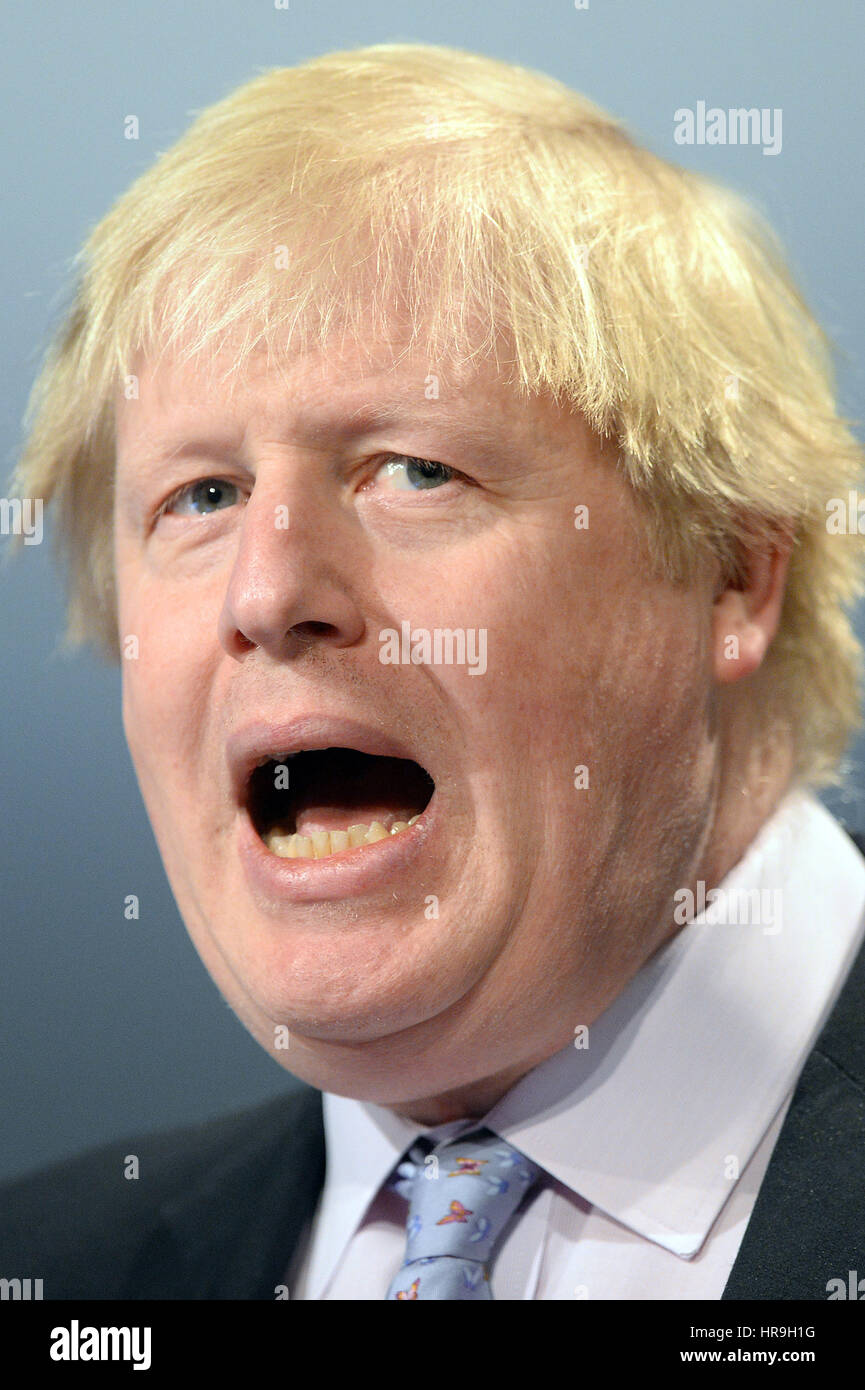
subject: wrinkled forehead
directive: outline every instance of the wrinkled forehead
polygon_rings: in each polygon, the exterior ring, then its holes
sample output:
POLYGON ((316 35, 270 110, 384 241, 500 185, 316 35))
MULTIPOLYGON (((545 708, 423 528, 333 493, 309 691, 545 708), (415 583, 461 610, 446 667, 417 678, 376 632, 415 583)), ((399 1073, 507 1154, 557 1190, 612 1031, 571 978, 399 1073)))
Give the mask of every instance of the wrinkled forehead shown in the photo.
POLYGON ((436 359, 395 329, 388 337, 361 341, 331 341, 317 349, 281 355, 264 348, 245 355, 239 370, 236 350, 193 354, 176 349, 138 353, 129 376, 119 383, 115 398, 115 428, 118 460, 139 443, 180 446, 205 426, 239 439, 253 433, 266 438, 288 437, 313 444, 343 434, 351 436, 406 424, 441 425, 466 436, 506 437, 517 448, 534 444, 544 435, 586 443, 589 435, 581 416, 569 405, 561 406, 548 395, 529 393, 515 380, 507 362, 485 355, 436 359))

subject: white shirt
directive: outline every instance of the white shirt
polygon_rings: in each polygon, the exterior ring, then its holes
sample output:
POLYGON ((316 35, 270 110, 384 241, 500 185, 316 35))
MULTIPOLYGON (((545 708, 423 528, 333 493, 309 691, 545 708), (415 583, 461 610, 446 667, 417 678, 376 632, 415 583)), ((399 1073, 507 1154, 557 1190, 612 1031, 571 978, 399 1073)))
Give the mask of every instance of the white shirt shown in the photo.
POLYGON ((525 1075, 483 1118, 426 1128, 373 1103, 324 1094, 327 1176, 314 1218, 286 1279, 292 1299, 382 1300, 405 1255, 407 1202, 384 1185, 418 1134, 448 1139, 482 1122, 545 1170, 493 1258, 491 1284, 495 1299, 719 1299, 725 1287, 798 1077, 865 936, 865 860, 817 799, 797 789, 789 794, 721 885, 724 905, 708 906, 652 957, 589 1030, 588 1047, 568 1046, 525 1075), (737 896, 758 889, 762 898, 737 896))

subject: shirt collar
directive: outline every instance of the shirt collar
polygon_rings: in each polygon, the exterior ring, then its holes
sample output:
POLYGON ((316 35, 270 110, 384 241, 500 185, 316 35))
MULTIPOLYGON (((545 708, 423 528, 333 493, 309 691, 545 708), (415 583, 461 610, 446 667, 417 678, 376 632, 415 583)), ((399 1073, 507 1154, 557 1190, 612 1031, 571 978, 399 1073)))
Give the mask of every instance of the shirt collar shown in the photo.
POLYGON ((735 1184, 730 1171, 741 1174, 790 1090, 830 1010, 857 949, 865 922, 865 862, 836 822, 812 796, 796 790, 785 799, 720 886, 726 897, 714 900, 644 965, 624 991, 588 1030, 588 1047, 567 1046, 519 1081, 482 1119, 425 1128, 380 1106, 330 1094, 323 1097, 329 1171, 320 1210, 327 1218, 311 1272, 310 1297, 318 1296, 379 1189, 409 1145, 422 1133, 437 1142, 483 1122, 578 1195, 636 1232, 685 1258, 698 1252, 735 1184), (760 891, 761 921, 753 921, 754 890, 760 891))

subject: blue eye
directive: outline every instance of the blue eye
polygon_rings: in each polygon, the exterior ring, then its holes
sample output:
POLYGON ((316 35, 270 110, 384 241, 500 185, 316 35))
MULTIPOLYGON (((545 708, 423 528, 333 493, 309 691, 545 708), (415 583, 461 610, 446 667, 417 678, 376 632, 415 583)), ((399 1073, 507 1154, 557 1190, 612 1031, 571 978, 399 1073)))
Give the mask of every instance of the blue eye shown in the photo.
POLYGON ((454 470, 446 465, 428 460, 405 456, 396 456, 383 464, 387 477, 398 481, 402 477, 405 481, 403 486, 397 485, 397 490, 414 491, 435 488, 449 481, 454 475, 454 470))
POLYGON ((165 510, 169 511, 202 516, 236 503, 239 489, 233 484, 219 479, 208 478, 200 480, 181 489, 166 504, 165 510))

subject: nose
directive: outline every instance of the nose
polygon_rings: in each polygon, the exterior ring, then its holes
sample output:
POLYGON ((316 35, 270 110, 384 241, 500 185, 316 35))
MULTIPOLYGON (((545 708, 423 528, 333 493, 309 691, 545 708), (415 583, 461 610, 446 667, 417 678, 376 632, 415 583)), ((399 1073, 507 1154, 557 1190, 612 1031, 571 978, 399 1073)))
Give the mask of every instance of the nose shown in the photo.
POLYGON ((289 501, 275 476, 267 481, 261 473, 243 510, 236 555, 218 624, 219 639, 226 652, 238 660, 255 647, 281 659, 311 642, 343 647, 360 641, 366 625, 354 594, 359 575, 358 558, 348 536, 349 527, 336 499, 310 480, 305 488, 297 488, 289 501))

